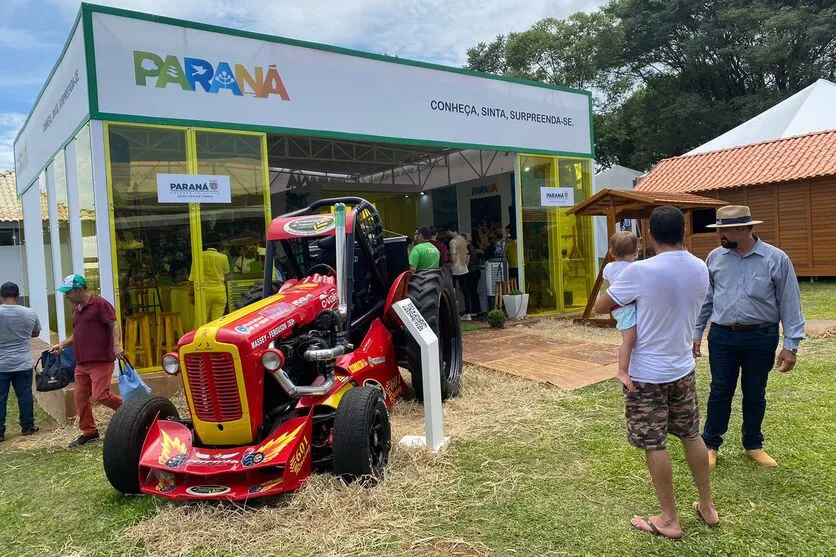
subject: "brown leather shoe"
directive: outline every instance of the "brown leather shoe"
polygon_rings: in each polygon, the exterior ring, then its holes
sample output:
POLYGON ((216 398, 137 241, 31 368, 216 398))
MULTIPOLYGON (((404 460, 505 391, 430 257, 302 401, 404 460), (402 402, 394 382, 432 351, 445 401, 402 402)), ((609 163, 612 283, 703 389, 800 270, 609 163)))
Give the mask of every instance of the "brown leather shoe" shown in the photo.
POLYGON ((716 467, 718 455, 718 451, 714 449, 708 449, 708 457, 709 469, 713 469, 716 467))
POLYGON ((778 463, 763 450, 761 449, 756 449, 754 450, 746 450, 745 454, 751 458, 756 462, 762 466, 767 467, 777 467, 778 463))

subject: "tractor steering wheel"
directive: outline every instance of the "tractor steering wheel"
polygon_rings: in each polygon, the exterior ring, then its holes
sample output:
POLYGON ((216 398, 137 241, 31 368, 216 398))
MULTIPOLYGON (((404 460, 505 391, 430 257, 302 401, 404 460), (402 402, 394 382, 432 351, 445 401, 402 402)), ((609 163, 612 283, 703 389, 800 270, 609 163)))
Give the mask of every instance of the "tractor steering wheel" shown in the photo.
POLYGON ((323 263, 319 263, 312 266, 308 271, 308 277, 312 276, 318 272, 321 275, 330 276, 336 279, 337 275, 336 270, 328 264, 323 263))

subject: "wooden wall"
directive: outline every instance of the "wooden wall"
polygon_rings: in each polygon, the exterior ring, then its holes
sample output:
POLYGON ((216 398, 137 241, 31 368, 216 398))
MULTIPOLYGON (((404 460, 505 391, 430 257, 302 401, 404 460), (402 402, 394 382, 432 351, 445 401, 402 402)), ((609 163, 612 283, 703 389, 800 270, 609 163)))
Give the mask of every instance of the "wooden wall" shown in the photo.
MULTIPOLYGON (((798 276, 836 276, 836 178, 831 177, 826 179, 773 185, 718 190, 710 192, 696 192, 701 195, 722 199, 730 204, 749 205, 754 219, 765 221, 755 227, 755 231, 761 239, 784 250, 791 259, 798 276)), ((715 233, 692 235, 693 254, 703 258, 718 245, 715 233)))

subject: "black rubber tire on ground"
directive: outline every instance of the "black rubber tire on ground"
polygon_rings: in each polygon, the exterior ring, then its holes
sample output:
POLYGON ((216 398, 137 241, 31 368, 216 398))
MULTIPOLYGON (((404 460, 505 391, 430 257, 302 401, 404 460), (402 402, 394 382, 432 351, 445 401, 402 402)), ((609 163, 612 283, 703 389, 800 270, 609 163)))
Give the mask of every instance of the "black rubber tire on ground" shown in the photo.
POLYGON ((333 433, 333 450, 332 454, 334 473, 348 483, 359 479, 365 486, 373 485, 382 478, 387 464, 391 447, 391 429, 388 411, 386 407, 382 390, 375 387, 365 386, 349 389, 342 398, 336 411, 333 433))
MULTIPOLYGON (((263 299, 263 283, 258 283, 249 288, 246 292, 244 292, 238 300, 234 302, 233 309, 237 310, 263 299)), ((277 294, 282 283, 278 282, 273 282, 272 294, 277 294)))
MULTIPOLYGON (((438 338, 441 363, 441 401, 458 396, 463 365, 461 329, 456 294, 451 273, 442 269, 431 269, 414 273, 409 284, 408 297, 420 312, 438 338)), ((413 386, 417 400, 423 401, 424 395, 420 345, 407 333, 399 336, 398 345, 399 360, 404 362, 411 375, 413 386)))
POLYGON ((103 452, 103 464, 106 477, 114 488, 123 494, 140 493, 139 468, 140 453, 148 431, 157 416, 163 419, 173 418, 179 420, 179 413, 169 399, 157 396, 138 396, 127 401, 116 411, 109 423, 104 441, 103 452))

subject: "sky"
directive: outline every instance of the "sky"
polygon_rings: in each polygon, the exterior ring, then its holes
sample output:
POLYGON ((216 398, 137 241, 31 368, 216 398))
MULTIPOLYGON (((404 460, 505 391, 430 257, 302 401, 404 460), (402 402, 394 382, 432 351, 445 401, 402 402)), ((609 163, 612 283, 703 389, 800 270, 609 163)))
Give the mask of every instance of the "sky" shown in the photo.
MULTIPOLYGON (((101 0, 93 2, 139 11, 345 47, 376 53, 454 66, 464 66, 466 49, 482 41, 489 42, 499 34, 524 30, 539 19, 546 17, 564 18, 577 11, 591 11, 604 4, 604 0, 235 0, 101 0)), ((0 171, 13 167, 13 141, 62 49, 79 9, 80 0, 0 0, 0 171)))

